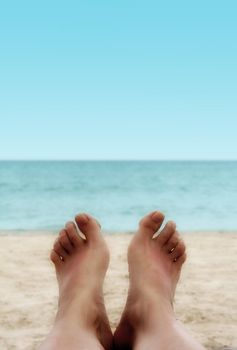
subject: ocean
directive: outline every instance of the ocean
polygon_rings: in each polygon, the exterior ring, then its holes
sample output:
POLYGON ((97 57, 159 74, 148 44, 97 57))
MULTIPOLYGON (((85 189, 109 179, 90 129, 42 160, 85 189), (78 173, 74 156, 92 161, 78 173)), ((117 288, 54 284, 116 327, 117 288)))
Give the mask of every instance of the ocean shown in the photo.
POLYGON ((26 230, 57 230, 67 221, 73 218, 76 213, 87 212, 97 217, 105 231, 119 232, 135 230, 139 219, 147 213, 157 209, 163 211, 168 219, 175 220, 180 231, 213 230, 237 230, 237 162, 224 161, 104 161, 0 161, 0 230, 7 230, 26 230))

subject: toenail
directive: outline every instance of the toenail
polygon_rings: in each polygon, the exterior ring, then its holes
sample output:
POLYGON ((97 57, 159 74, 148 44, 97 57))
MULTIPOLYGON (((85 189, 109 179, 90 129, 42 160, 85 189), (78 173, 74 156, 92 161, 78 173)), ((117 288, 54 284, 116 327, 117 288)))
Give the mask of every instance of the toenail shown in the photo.
POLYGON ((100 229, 101 229, 101 225, 97 219, 96 221, 97 223, 100 229))
POLYGON ((65 236, 66 234, 65 230, 64 229, 60 231, 60 236, 61 238, 65 236))
POLYGON ((168 252, 171 253, 173 252, 175 248, 174 247, 168 252))
POLYGON ((73 226, 73 222, 70 221, 66 223, 65 227, 68 227, 69 228, 73 226))
POLYGON ((165 216, 161 213, 157 211, 156 212, 152 214, 151 218, 156 222, 160 222, 164 217, 165 216))
POLYGON ((81 224, 86 224, 89 220, 88 216, 85 214, 78 214, 80 215, 76 216, 76 219, 80 221, 81 224))
POLYGON ((175 230, 176 226, 176 223, 173 221, 168 221, 167 226, 170 228, 174 228, 175 230))

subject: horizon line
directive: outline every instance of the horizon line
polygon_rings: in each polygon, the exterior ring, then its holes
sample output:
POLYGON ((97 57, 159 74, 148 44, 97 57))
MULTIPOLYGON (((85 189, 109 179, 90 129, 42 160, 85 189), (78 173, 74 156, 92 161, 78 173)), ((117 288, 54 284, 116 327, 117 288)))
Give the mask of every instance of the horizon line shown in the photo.
POLYGON ((41 158, 43 159, 0 159, 0 162, 35 162, 39 161, 44 162, 83 162, 107 162, 105 161, 112 162, 150 162, 183 162, 181 161, 186 162, 192 161, 199 162, 230 162, 236 162, 237 160, 237 159, 212 159, 214 158, 206 159, 189 159, 191 158, 183 159, 132 159, 134 158, 128 159, 114 159, 110 158, 106 159, 100 158, 102 159, 73 159, 75 158, 69 159, 47 159, 41 158))

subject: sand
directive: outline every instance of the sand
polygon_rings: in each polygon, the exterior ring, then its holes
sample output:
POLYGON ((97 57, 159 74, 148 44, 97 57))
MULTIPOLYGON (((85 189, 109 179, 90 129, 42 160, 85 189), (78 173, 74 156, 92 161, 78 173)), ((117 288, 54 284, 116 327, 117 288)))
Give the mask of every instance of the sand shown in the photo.
MULTIPOLYGON (((237 232, 229 233, 225 232, 213 233, 197 233, 183 234, 188 248, 188 260, 185 265, 180 283, 177 290, 175 305, 178 318, 183 321, 189 331, 209 349, 223 349, 228 348, 237 349, 237 232)), ((53 321, 57 304, 57 286, 53 267, 48 258, 50 248, 55 238, 55 234, 47 234, 40 232, 14 234, 14 233, 1 232, 0 241, 0 349, 20 349, 29 350, 36 349, 49 331, 53 321)), ((126 250, 131 234, 114 234, 105 236, 111 250, 111 262, 105 284, 105 296, 107 308, 112 327, 115 328, 120 316, 125 301, 128 284, 128 277, 126 261, 126 250)))

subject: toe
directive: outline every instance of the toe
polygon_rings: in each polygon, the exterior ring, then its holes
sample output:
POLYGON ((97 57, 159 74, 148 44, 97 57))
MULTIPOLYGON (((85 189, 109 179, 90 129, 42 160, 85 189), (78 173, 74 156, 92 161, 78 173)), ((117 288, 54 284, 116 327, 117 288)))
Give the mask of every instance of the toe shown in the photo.
POLYGON ((184 253, 184 254, 180 256, 180 257, 176 259, 176 264, 182 265, 186 260, 187 256, 185 252, 184 253))
POLYGON ((168 221, 163 229, 157 237, 157 242, 162 246, 166 244, 174 234, 176 229, 176 224, 172 221, 168 221))
POLYGON ((82 238, 78 234, 76 226, 74 222, 68 222, 65 227, 66 227, 66 229, 67 235, 70 241, 72 246, 74 247, 78 247, 83 242, 82 238))
POLYGON ((80 214, 75 217, 75 220, 80 230, 85 236, 87 241, 95 241, 101 238, 101 229, 100 225, 96 219, 91 216, 87 214, 80 214))
POLYGON ((63 247, 60 243, 60 242, 58 238, 54 244, 54 247, 53 248, 56 253, 65 260, 65 259, 68 255, 66 251, 65 251, 63 247))
POLYGON ((139 233, 149 238, 152 238, 153 236, 158 230, 161 226, 163 222, 164 218, 164 214, 158 211, 155 211, 146 216, 140 221, 139 226, 139 233))
POLYGON ((73 248, 73 247, 68 237, 67 233, 68 232, 64 229, 60 231, 59 237, 59 241, 62 246, 67 253, 70 254, 72 252, 73 248))
POLYGON ((179 242, 179 238, 180 238, 178 233, 176 230, 173 235, 172 235, 168 241, 163 247, 164 250, 168 253, 172 253, 178 244, 179 242))
POLYGON ((171 259, 175 262, 183 255, 184 255, 185 251, 185 245, 183 241, 181 239, 178 244, 174 250, 170 255, 171 259))
POLYGON ((62 264, 62 261, 59 255, 53 250, 52 249, 50 256, 51 261, 55 264, 56 268, 62 264))

